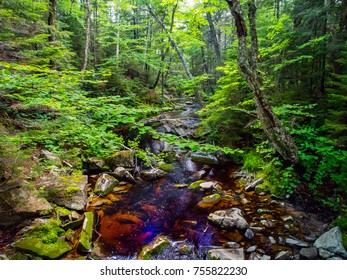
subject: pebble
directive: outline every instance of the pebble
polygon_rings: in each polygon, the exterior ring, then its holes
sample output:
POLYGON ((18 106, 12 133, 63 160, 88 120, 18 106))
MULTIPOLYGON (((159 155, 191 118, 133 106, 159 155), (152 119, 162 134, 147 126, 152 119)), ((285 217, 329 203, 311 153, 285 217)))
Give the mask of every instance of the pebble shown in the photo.
POLYGON ((275 257, 275 260, 288 260, 292 254, 291 251, 281 251, 277 253, 275 257))
POLYGON ((315 247, 312 247, 308 248, 303 248, 301 249, 299 255, 300 253, 300 255, 303 259, 307 259, 311 260, 316 258, 318 256, 318 252, 316 248, 315 247))
POLYGON ((269 240, 271 245, 273 245, 277 243, 274 237, 273 236, 269 236, 269 240))
POLYGON ((323 249, 319 249, 319 253, 320 257, 325 258, 323 259, 327 259, 329 258, 333 255, 332 253, 328 251, 323 249))
POLYGON ((248 228, 245 233, 245 237, 250 240, 252 240, 254 237, 254 235, 253 231, 249 228, 248 228))
POLYGON ((228 242, 224 244, 224 247, 233 249, 237 249, 241 248, 241 245, 236 242, 230 241, 232 242, 228 242))
POLYGON ((291 246, 304 247, 308 247, 308 244, 306 242, 293 238, 286 238, 286 244, 291 246))
POLYGON ((292 216, 290 215, 284 215, 286 216, 281 216, 282 221, 285 222, 294 222, 294 220, 292 216))
POLYGON ((250 247, 245 251, 248 253, 254 252, 257 248, 257 245, 254 245, 250 247))

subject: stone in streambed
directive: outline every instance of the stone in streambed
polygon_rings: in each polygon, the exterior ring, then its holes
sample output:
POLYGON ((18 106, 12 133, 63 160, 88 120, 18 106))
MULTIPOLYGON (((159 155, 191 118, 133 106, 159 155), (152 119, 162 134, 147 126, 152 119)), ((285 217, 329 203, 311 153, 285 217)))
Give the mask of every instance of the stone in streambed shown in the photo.
POLYGON ((159 237, 155 238, 152 242, 147 245, 143 247, 138 258, 138 259, 143 260, 148 260, 152 258, 153 256, 157 254, 163 250, 169 245, 169 241, 167 237, 163 236, 157 236, 159 237))
POLYGON ((71 250, 73 249, 68 245, 68 243, 59 238, 58 237, 54 243, 45 243, 43 242, 41 237, 26 237, 16 242, 14 245, 15 248, 18 249, 31 253, 33 253, 39 256, 50 259, 56 259, 60 257, 71 250))
POLYGON ((167 173, 164 171, 158 168, 152 168, 150 169, 141 171, 141 178, 145 179, 143 180, 149 180, 147 181, 153 180, 164 177, 167 173))
POLYGON ((316 248, 315 247, 311 247, 309 248, 303 248, 301 249, 299 255, 300 253, 300 255, 303 259, 307 259, 311 260, 316 259, 317 255, 318 257, 318 252, 316 248))
POLYGON ((207 255, 210 260, 243 260, 245 259, 244 250, 243 248, 238 248, 236 249, 213 249, 208 251, 207 255))
POLYGON ((119 181, 117 179, 110 175, 105 173, 103 173, 98 179, 95 185, 94 192, 96 195, 105 196, 113 190, 113 188, 117 187, 119 185, 119 181))
POLYGON ((78 245, 78 249, 83 252, 90 252, 92 248, 92 244, 91 244, 93 232, 94 222, 94 213, 92 212, 86 212, 82 228, 78 245))
POLYGON ((218 164, 219 162, 218 158, 215 156, 208 153, 200 152, 193 152, 195 153, 191 153, 190 156, 193 161, 205 164, 218 164))
POLYGON ((291 251, 281 251, 277 253, 275 257, 275 260, 287 260, 291 257, 292 253, 291 251))
POLYGON ((320 251, 325 250, 331 253, 339 255, 345 258, 347 258, 347 252, 343 245, 342 238, 342 234, 339 227, 338 226, 331 229, 323 234, 314 242, 314 246, 320 251))
POLYGON ((231 209, 215 211, 208 216, 208 220, 213 223, 222 228, 227 229, 236 228, 241 229, 245 229, 249 228, 249 225, 242 215, 241 210, 237 208, 229 208, 231 209))

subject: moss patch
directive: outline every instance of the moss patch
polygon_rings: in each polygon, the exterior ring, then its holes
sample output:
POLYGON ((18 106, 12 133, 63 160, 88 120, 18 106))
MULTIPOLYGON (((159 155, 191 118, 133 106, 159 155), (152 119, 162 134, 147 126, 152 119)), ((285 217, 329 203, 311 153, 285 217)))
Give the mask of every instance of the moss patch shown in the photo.
POLYGON ((160 169, 167 172, 173 169, 174 169, 174 165, 172 164, 167 163, 163 162, 159 162, 156 166, 160 169))
POLYGON ((193 183, 189 185, 188 189, 195 189, 199 188, 201 183, 208 182, 204 180, 199 180, 195 182, 193 182, 193 183))
POLYGON ((55 239, 55 242, 51 243, 45 243, 41 238, 37 237, 26 237, 14 243, 14 247, 31 253, 34 253, 45 258, 52 259, 56 259, 60 257, 72 249, 68 244, 68 243, 64 241, 59 238, 55 239))
POLYGON ((169 244, 169 240, 164 236, 159 236, 149 244, 143 247, 139 256, 138 259, 144 260, 148 260, 152 258, 152 257, 160 252, 166 248, 169 244))
POLYGON ((91 251, 92 247, 91 243, 92 239, 94 222, 94 213, 92 212, 86 212, 81 234, 80 233, 80 237, 78 245, 78 249, 83 252, 87 252, 91 251))

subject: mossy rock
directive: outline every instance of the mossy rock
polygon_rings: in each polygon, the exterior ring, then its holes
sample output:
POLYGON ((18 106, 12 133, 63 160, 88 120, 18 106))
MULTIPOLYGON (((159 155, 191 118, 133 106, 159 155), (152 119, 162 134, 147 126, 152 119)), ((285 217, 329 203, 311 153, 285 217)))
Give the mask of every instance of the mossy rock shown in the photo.
POLYGON ((110 193, 113 189, 119 185, 119 181, 117 179, 110 175, 106 173, 103 173, 98 179, 95 185, 94 193, 100 196, 105 196, 110 193))
POLYGON ((219 194, 211 194, 213 195, 206 196, 202 198, 202 201, 206 203, 218 203, 221 199, 221 195, 219 194))
POLYGON ((94 220, 94 213, 92 212, 86 212, 85 214, 85 218, 83 224, 82 230, 80 236, 79 242, 78 245, 78 249, 82 252, 90 252, 92 248, 92 244, 91 243, 93 234, 94 220))
POLYGON ((167 237, 163 236, 159 236, 155 239, 149 244, 143 247, 138 258, 138 259, 143 260, 148 260, 150 259, 157 254, 165 249, 169 244, 170 243, 167 237))
POLYGON ((115 169, 116 167, 120 167, 131 168, 135 167, 135 152, 130 150, 124 150, 113 153, 109 158, 108 157, 107 164, 112 168, 110 169, 115 169))
POLYGON ((157 163, 156 167, 157 167, 162 170, 167 172, 173 169, 174 169, 174 165, 172 164, 167 163, 163 162, 158 162, 160 163, 157 163))
POLYGON ((195 182, 194 182, 189 185, 188 189, 195 189, 199 188, 201 183, 204 183, 208 181, 203 180, 199 180, 195 182))
POLYGON ((14 243, 14 247, 17 249, 23 250, 28 252, 33 253, 39 256, 50 259, 57 259, 63 255, 73 249, 68 245, 68 243, 59 238, 58 237, 54 243, 44 243, 41 238, 37 237, 25 237, 14 243))

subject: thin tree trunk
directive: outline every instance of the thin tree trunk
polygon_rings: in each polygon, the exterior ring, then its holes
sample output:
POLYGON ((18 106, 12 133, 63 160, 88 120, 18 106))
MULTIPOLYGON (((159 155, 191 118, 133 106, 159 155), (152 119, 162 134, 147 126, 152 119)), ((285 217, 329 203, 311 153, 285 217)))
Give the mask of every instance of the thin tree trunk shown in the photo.
POLYGON ((300 159, 293 139, 281 124, 277 117, 274 113, 271 106, 267 102, 264 97, 261 78, 259 77, 257 64, 258 56, 258 48, 255 17, 256 9, 254 2, 254 0, 248 1, 249 9, 250 32, 251 42, 251 49, 249 50, 247 46, 247 30, 240 3, 238 0, 225 0, 228 4, 235 23, 238 39, 238 46, 239 56, 238 61, 240 69, 245 77, 253 93, 258 117, 262 125, 264 132, 273 148, 281 155, 283 159, 287 160, 293 163, 298 163, 300 159))
POLYGON ((218 41, 217 35, 216 32, 212 18, 211 14, 210 12, 206 12, 206 18, 209 24, 210 29, 210 33, 212 41, 214 46, 216 57, 217 66, 219 66, 221 63, 221 58, 220 47, 218 41))
POLYGON ((91 33, 90 27, 91 25, 91 9, 90 5, 91 1, 89 0, 87 0, 87 9, 86 28, 86 38, 85 42, 84 61, 84 65, 83 63, 82 71, 85 71, 88 65, 88 58, 90 45, 91 33))
MULTIPOLYGON (((187 75, 190 80, 194 81, 194 78, 190 71, 188 64, 185 57, 183 53, 175 41, 171 36, 169 31, 164 24, 161 19, 157 16, 155 12, 150 5, 147 5, 148 9, 150 13, 151 13, 153 17, 167 34, 170 43, 175 50, 176 52, 179 56, 185 71, 187 75)), ((199 90, 195 89, 195 96, 197 100, 200 104, 204 104, 203 103, 199 90)))
MULTIPOLYGON (((49 0, 49 8, 48 19, 49 33, 50 35, 48 39, 49 43, 54 43, 56 39, 56 30, 55 32, 56 24, 56 20, 57 4, 57 0, 49 0)), ((55 68, 56 66, 56 62, 52 59, 50 59, 50 64, 52 68, 55 68)))

